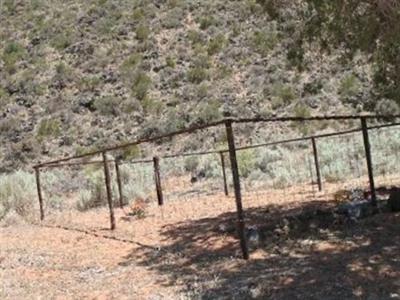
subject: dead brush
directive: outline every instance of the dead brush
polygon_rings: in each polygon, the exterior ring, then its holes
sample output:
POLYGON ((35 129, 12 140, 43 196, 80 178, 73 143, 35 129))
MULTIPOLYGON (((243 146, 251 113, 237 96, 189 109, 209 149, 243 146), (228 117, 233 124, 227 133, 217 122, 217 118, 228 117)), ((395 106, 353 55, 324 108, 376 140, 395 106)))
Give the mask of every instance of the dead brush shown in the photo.
POLYGON ((147 205, 146 201, 142 198, 136 198, 132 203, 129 209, 130 209, 129 213, 127 214, 130 216, 137 217, 135 218, 141 219, 146 217, 146 211, 147 205))
POLYGON ((335 191, 334 198, 335 202, 340 203, 342 203, 350 200, 351 198, 351 192, 346 190, 340 190, 336 192, 335 191))

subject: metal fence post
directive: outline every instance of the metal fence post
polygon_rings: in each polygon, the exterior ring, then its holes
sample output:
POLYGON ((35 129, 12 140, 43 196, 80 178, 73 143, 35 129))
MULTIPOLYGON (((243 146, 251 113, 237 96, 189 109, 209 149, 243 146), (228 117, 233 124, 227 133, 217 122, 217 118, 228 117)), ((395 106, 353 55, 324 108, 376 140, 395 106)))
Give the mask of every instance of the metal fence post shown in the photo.
POLYGON ((164 202, 163 200, 163 196, 161 182, 160 172, 159 161, 159 157, 153 157, 154 172, 154 176, 156 188, 158 203, 159 206, 163 206, 164 202))
POLYGON ((112 197, 112 193, 110 179, 110 172, 106 155, 106 152, 102 152, 103 161, 105 177, 106 190, 107 194, 107 199, 109 208, 110 216, 111 230, 114 230, 116 226, 115 223, 115 219, 113 207, 112 197))
POLYGON ((316 142, 316 140, 313 136, 311 140, 312 142, 313 153, 315 166, 316 171, 317 181, 319 191, 322 191, 322 181, 321 177, 319 159, 318 154, 318 150, 316 142))
POLYGON ((43 221, 44 219, 44 215, 43 200, 41 188, 40 173, 40 169, 37 167, 34 168, 35 172, 36 181, 38 197, 39 201, 40 215, 40 220, 43 221))
POLYGON ((225 161, 224 153, 221 150, 220 154, 221 164, 223 176, 224 188, 225 195, 228 196, 229 194, 228 190, 226 174, 225 161))
POLYGON ((238 166, 236 155, 235 143, 234 138, 232 127, 232 121, 228 119, 225 123, 227 137, 229 149, 229 153, 231 165, 235 196, 237 210, 238 220, 238 231, 240 239, 240 243, 243 256, 244 259, 249 259, 249 255, 247 243, 245 235, 245 225, 243 209, 242 204, 242 198, 241 193, 240 180, 238 166))
POLYGON ((377 202, 375 186, 374 180, 373 169, 371 154, 371 150, 368 132, 367 121, 365 117, 361 117, 361 121, 364 145, 367 164, 368 173, 370 189, 371 191, 371 204, 376 207, 377 206, 377 202))
POLYGON ((116 159, 115 162, 116 175, 118 188, 119 194, 119 198, 120 208, 123 208, 124 205, 123 200, 123 191, 122 182, 120 174, 120 170, 119 166, 120 162, 119 159, 116 159))

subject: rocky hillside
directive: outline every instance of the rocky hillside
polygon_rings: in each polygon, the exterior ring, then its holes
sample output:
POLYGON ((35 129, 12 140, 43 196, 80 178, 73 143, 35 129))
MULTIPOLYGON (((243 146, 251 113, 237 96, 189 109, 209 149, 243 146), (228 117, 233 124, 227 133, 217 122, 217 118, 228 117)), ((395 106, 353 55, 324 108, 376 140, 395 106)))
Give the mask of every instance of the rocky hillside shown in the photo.
MULTIPOLYGON (((161 133, 227 116, 240 116, 305 115, 323 113, 345 113, 365 110, 371 95, 371 67, 363 55, 357 55, 351 64, 341 65, 341 49, 321 55, 316 46, 300 50, 296 45, 296 22, 289 9, 279 21, 274 20, 255 0, 228 1, 164 0, 53 0, 3 0, 0 5, 0 133, 0 171, 7 171, 36 161, 130 140, 136 137, 161 133)), ((380 109, 386 108, 394 103, 384 101, 380 109)))

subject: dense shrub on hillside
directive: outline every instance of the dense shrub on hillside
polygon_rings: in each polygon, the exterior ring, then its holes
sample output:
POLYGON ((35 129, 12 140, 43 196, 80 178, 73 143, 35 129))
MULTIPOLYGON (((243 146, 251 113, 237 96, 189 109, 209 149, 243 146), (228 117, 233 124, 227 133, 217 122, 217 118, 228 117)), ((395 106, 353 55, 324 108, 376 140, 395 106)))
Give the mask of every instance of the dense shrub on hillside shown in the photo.
POLYGON ((273 29, 271 30, 257 31, 254 32, 252 38, 251 36, 251 41, 252 45, 257 52, 264 56, 268 55, 271 50, 275 47, 279 40, 278 39, 278 33, 273 29))
POLYGON ((199 84, 200 83, 208 78, 209 75, 207 69, 200 67, 194 67, 190 69, 189 70, 187 73, 187 77, 190 82, 199 84))
POLYGON ((37 137, 41 139, 48 137, 56 137, 60 135, 61 131, 61 123, 59 120, 55 119, 43 119, 40 123, 38 128, 37 131, 37 137))
POLYGON ((112 115, 117 116, 119 113, 119 107, 120 101, 118 98, 111 96, 107 96, 105 97, 101 97, 95 100, 93 105, 96 111, 103 115, 112 115))
POLYGON ((12 174, 6 174, 0 175, 0 219, 2 219, 10 210, 14 210, 18 215, 25 217, 32 215, 33 211, 33 203, 32 199, 34 199, 36 190, 35 180, 33 175, 22 171, 18 171, 12 174))
POLYGON ((361 84, 359 80, 356 76, 352 74, 348 74, 343 77, 338 88, 338 93, 341 97, 344 101, 345 100, 352 97, 357 95, 361 90, 361 84))
POLYGON ((138 73, 134 75, 133 81, 132 83, 131 90, 134 96, 140 100, 141 100, 145 99, 150 88, 152 82, 150 77, 143 72, 139 71, 138 73))
MULTIPOLYGON (((116 142, 136 137, 145 132, 151 135, 176 129, 195 122, 207 122, 223 116, 275 116, 294 113, 296 103, 305 103, 315 114, 374 109, 384 110, 385 105, 376 105, 376 98, 392 86, 392 92, 384 94, 384 98, 390 99, 396 96, 396 69, 394 63, 384 69, 384 62, 397 56, 389 57, 391 46, 376 53, 387 55, 366 56, 354 51, 344 60, 342 54, 348 54, 341 46, 329 47, 329 52, 320 52, 318 41, 307 43, 310 32, 304 29, 320 29, 326 34, 329 29, 342 28, 344 33, 361 27, 344 27, 340 24, 325 24, 343 17, 331 18, 331 14, 335 15, 334 5, 328 3, 314 12, 330 18, 302 20, 301 9, 308 10, 302 3, 318 3, 314 0, 298 1, 184 1, 180 0, 150 1, 105 0, 87 1, 70 0, 68 4, 59 2, 49 5, 48 1, 3 1, 0 35, 4 42, 0 44, 0 69, 4 70, 0 79, 0 152, 0 165, 19 166, 27 160, 23 150, 14 152, 12 160, 6 160, 12 153, 10 144, 18 144, 20 140, 36 134, 42 119, 58 119, 68 132, 68 139, 50 130, 44 151, 37 151, 31 157, 44 160, 48 153, 58 157, 73 152, 78 145, 87 149, 107 143, 105 136, 116 142), (98 136, 93 137, 89 124, 98 128, 98 136), (353 74, 358 80, 355 84, 345 74, 353 74), (215 98, 219 105, 207 103, 215 98), (372 89, 374 80, 381 82, 372 89), (321 20, 321 26, 316 26, 315 20, 321 20), (368 63, 377 59, 377 65, 368 63)), ((377 29, 388 34, 383 41, 396 36, 396 30, 382 31, 379 23, 377 29)), ((202 146, 198 141, 193 141, 192 149, 202 146)), ((368 37, 364 31, 354 37, 368 37)), ((165 145, 175 151, 179 146, 165 145)), ((262 136, 265 132, 256 130, 256 135, 262 136)), ((344 20, 353 25, 354 18, 344 20)), ((327 34, 328 41, 332 42, 332 36, 327 34)), ((322 36, 315 32, 315 38, 322 36)))

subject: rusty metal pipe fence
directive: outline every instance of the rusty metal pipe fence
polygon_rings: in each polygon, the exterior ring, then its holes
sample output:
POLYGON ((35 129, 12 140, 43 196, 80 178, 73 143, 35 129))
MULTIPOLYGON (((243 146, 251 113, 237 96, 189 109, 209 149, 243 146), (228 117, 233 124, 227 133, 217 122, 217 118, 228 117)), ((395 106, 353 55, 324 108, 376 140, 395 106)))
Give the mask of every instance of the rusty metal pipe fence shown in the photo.
POLYGON ((313 162, 307 160, 307 165, 311 178, 316 177, 316 181, 310 184, 318 186, 319 191, 323 191, 323 175, 321 171, 321 163, 319 155, 318 143, 319 139, 344 135, 361 132, 363 143, 365 161, 368 175, 369 189, 371 193, 371 204, 377 206, 373 162, 373 154, 369 134, 370 130, 399 126, 400 123, 392 123, 368 127, 367 120, 393 120, 400 117, 396 115, 391 116, 371 115, 348 115, 346 116, 318 116, 306 118, 290 117, 281 118, 227 119, 205 125, 188 128, 156 137, 141 139, 132 142, 82 154, 38 164, 34 166, 40 210, 40 221, 45 219, 44 202, 40 177, 42 169, 95 164, 103 165, 107 200, 110 219, 110 227, 113 231, 116 226, 111 188, 110 163, 114 161, 120 209, 124 204, 124 194, 120 171, 120 166, 124 164, 152 164, 154 172, 154 183, 159 206, 164 205, 162 177, 160 173, 160 161, 179 157, 198 156, 214 154, 218 155, 220 159, 221 172, 223 180, 222 189, 225 195, 229 196, 229 186, 226 172, 225 155, 229 155, 229 166, 231 172, 237 215, 238 230, 241 250, 244 259, 249 259, 249 254, 245 232, 245 214, 242 201, 242 189, 237 152, 263 147, 267 147, 305 141, 309 141, 312 151, 313 162), (322 120, 359 120, 361 126, 355 129, 309 136, 237 147, 233 128, 234 124, 296 122, 324 121, 322 120), (131 146, 159 141, 184 134, 190 134, 200 130, 220 127, 224 126, 228 148, 209 151, 171 154, 162 156, 156 156, 150 159, 145 159, 129 161, 123 161, 119 158, 113 160, 107 159, 107 153, 116 150, 124 149, 131 146), (72 161, 78 159, 84 159, 101 154, 102 160, 82 161, 72 161))

